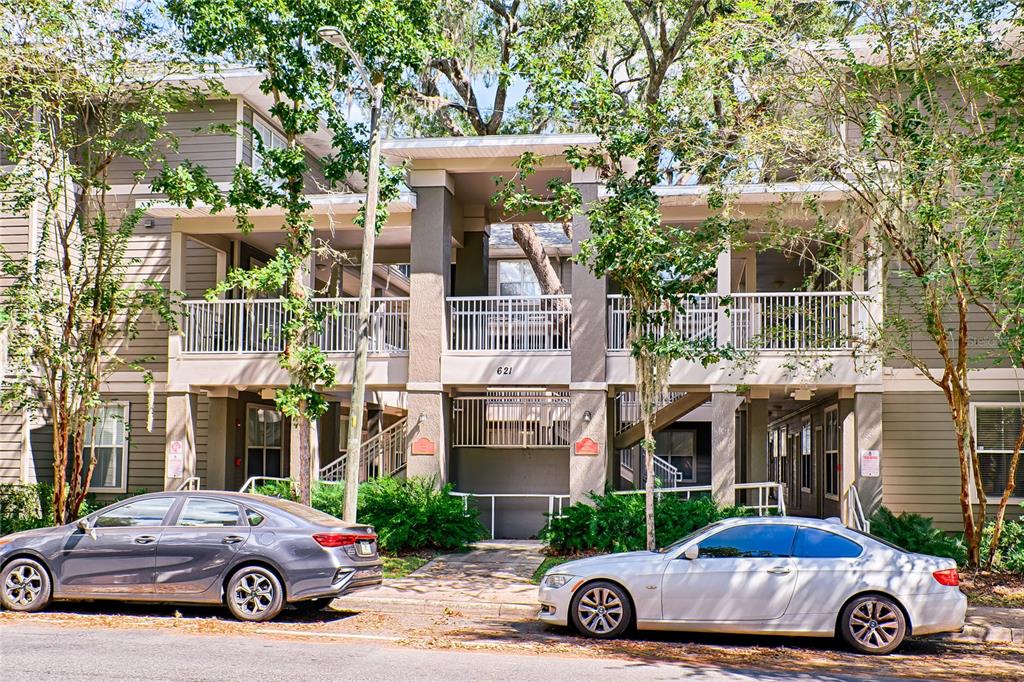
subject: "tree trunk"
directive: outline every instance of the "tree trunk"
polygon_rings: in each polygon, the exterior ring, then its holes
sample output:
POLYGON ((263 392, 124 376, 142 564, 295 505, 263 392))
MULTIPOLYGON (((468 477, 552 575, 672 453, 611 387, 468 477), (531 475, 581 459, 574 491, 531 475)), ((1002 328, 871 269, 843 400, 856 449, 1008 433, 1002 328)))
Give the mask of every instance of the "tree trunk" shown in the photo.
MULTIPOLYGON (((303 505, 311 506, 312 497, 311 484, 311 468, 312 461, 310 436, 311 424, 310 420, 304 417, 297 417, 298 424, 299 470, 297 478, 299 493, 299 500, 303 505)), ((305 412, 306 406, 302 405, 302 412, 305 412)))
MULTIPOLYGON (((980 548, 984 516, 980 516, 980 521, 976 518, 970 494, 973 438, 969 414, 969 398, 955 387, 947 386, 945 391, 955 431, 961 480, 960 501, 962 515, 964 523, 964 536, 967 546, 967 565, 972 568, 977 568, 980 563, 980 548)), ((978 489, 977 493, 980 501, 984 495, 984 489, 978 489)))
POLYGON ((372 286, 377 210, 379 187, 380 145, 380 121, 382 94, 381 85, 366 83, 371 88, 372 102, 370 122, 370 142, 360 274, 360 287, 357 317, 358 321, 346 450, 345 485, 343 520, 350 523, 356 523, 361 450, 361 439, 366 386, 366 371, 370 325, 370 297, 372 286))
POLYGON ((531 223, 513 223, 512 228, 512 238, 522 249, 536 276, 543 295, 563 295, 564 291, 561 281, 551 264, 543 244, 531 223))
POLYGON ((655 523, 654 511, 655 507, 654 489, 655 485, 654 465, 655 445, 652 424, 652 416, 647 408, 642 408, 642 417, 644 429, 644 440, 642 446, 644 454, 644 463, 646 476, 645 485, 645 515, 646 537, 646 549, 653 552, 656 548, 655 523))

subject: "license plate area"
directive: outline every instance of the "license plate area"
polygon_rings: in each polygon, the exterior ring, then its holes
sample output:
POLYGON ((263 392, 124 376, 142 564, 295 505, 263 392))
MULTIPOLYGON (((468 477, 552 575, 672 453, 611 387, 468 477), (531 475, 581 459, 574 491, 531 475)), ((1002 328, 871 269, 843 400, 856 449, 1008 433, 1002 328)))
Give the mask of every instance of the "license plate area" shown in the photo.
POLYGON ((373 556, 374 551, 373 548, 373 543, 369 541, 359 541, 355 543, 356 555, 363 557, 368 557, 373 556))

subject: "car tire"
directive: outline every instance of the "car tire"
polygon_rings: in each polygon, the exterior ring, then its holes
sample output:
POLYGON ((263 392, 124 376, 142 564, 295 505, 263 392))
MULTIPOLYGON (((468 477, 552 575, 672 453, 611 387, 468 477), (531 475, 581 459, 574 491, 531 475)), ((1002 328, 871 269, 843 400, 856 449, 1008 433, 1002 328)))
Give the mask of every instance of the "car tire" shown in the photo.
POLYGON ((878 655, 888 654, 896 649, 902 644, 907 632, 906 618, 900 606, 893 599, 880 595, 863 595, 852 600, 845 607, 840 617, 839 629, 844 640, 859 653, 878 655))
POLYGON ((46 607, 51 600, 52 594, 51 582, 47 570, 39 561, 29 558, 18 558, 7 564, 0 573, 0 602, 6 610, 21 612, 36 612, 46 607))
POLYGON ((605 581, 596 581, 585 585, 577 590, 570 604, 570 612, 572 621, 577 630, 585 636, 606 639, 619 637, 628 629, 632 621, 632 608, 630 600, 624 589, 613 583, 605 581))
POLYGON ((283 610, 285 604, 284 591, 280 580, 274 572, 261 566, 248 566, 237 571, 229 580, 225 596, 226 605, 233 616, 239 620, 251 622, 261 622, 273 619, 283 610))
POLYGON ((291 604, 300 614, 307 615, 311 615, 324 610, 333 602, 334 597, 326 597, 302 601, 291 604))

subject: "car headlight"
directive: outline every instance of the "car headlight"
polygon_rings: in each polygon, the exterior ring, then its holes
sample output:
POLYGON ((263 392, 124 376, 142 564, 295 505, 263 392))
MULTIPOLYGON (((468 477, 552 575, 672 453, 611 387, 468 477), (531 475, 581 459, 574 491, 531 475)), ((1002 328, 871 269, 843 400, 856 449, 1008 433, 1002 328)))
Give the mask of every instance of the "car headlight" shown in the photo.
POLYGON ((554 588, 560 588, 569 582, 574 576, 566 574, 549 574, 544 577, 543 584, 545 587, 554 588))

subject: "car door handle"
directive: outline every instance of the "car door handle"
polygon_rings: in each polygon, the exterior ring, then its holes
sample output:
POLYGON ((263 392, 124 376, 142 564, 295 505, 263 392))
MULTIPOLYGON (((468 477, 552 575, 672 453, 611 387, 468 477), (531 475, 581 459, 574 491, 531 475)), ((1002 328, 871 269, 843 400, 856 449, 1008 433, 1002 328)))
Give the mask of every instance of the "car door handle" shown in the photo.
POLYGON ((792 569, 786 566, 780 566, 767 569, 768 573, 776 575, 785 575, 791 573, 792 569))
POLYGON ((151 544, 157 540, 156 536, 148 535, 142 535, 134 538, 134 542, 137 544, 151 544))
POLYGON ((222 543, 225 544, 235 544, 243 541, 245 538, 241 536, 235 535, 230 535, 223 538, 222 543))

